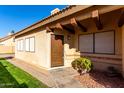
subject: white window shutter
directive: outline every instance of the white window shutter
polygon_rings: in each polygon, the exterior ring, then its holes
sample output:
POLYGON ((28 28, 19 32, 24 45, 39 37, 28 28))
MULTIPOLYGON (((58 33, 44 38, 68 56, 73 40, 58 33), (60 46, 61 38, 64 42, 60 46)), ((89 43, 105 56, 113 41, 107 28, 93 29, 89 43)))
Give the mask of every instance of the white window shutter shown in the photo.
POLYGON ((26 46, 25 47, 26 51, 29 51, 29 38, 26 38, 25 43, 26 46))
POLYGON ((30 51, 33 52, 35 51, 35 39, 36 38, 32 37, 30 39, 30 51))

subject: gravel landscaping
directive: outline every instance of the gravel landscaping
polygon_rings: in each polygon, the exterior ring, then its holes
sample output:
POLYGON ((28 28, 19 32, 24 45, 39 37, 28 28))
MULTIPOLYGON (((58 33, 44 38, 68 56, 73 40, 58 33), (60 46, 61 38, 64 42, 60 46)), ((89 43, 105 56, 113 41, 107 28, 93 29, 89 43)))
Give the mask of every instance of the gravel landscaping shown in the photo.
POLYGON ((81 84, 85 87, 90 88, 124 88, 124 79, 121 77, 111 77, 105 76, 107 75, 103 72, 95 71, 90 72, 92 73, 88 73, 80 76, 80 75, 73 77, 78 80, 79 80, 81 84))

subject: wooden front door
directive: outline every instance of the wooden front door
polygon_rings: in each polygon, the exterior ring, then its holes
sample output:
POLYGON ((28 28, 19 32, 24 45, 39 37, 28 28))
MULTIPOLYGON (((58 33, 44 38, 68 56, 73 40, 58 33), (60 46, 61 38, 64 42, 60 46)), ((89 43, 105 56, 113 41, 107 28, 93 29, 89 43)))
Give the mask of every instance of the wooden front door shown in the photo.
POLYGON ((64 61, 63 59, 64 55, 63 48, 64 50, 63 42, 64 44, 64 36, 62 35, 51 35, 51 67, 56 67, 65 65, 64 64, 63 60, 64 61))

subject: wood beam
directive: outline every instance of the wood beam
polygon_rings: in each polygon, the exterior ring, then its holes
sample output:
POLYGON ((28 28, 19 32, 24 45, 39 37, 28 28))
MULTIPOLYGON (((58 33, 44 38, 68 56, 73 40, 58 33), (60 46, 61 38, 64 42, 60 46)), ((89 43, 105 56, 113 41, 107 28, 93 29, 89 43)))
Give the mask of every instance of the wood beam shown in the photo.
POLYGON ((121 27, 124 25, 124 10, 122 10, 121 15, 118 22, 118 26, 121 27))
POLYGON ((62 28, 72 33, 73 34, 75 34, 75 30, 73 29, 69 29, 71 28, 64 26, 66 25, 61 26, 64 27, 62 28))
POLYGON ((57 23, 55 28, 62 30, 63 30, 63 28, 61 24, 59 23, 57 23))
POLYGON ((80 22, 77 22, 78 26, 85 32, 87 32, 87 28, 83 26, 80 22))
POLYGON ((51 27, 46 27, 47 32, 53 32, 53 29, 49 28, 51 27))
POLYGON ((71 32, 73 34, 76 32, 72 29, 71 29, 68 27, 64 25, 62 25, 59 23, 57 23, 55 28, 62 30, 65 30, 71 32))
POLYGON ((75 18, 71 18, 71 23, 73 26, 77 26, 78 25, 76 19, 75 18))
POLYGON ((72 18, 71 20, 71 24, 75 27, 79 27, 83 30, 82 31, 86 32, 87 30, 87 28, 82 25, 78 20, 77 22, 75 18, 72 18))
POLYGON ((92 13, 92 17, 94 22, 95 22, 97 29, 99 30, 103 29, 103 26, 100 19, 99 15, 98 10, 94 10, 92 13))

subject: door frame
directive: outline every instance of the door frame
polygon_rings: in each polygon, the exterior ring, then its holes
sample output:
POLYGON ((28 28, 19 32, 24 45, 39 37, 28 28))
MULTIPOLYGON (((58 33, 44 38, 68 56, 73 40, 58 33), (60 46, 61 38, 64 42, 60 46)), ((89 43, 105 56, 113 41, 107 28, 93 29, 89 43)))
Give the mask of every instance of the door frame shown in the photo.
POLYGON ((50 66, 51 68, 55 68, 64 66, 64 35, 62 34, 51 34, 50 38, 51 40, 50 40, 51 42, 50 41, 51 46, 50 57, 51 60, 50 63, 51 61, 50 66), (59 66, 52 67, 52 40, 51 37, 52 39, 52 35, 56 36, 55 35, 63 36, 63 59, 62 57, 63 61, 62 59, 62 64, 63 65, 59 66))

